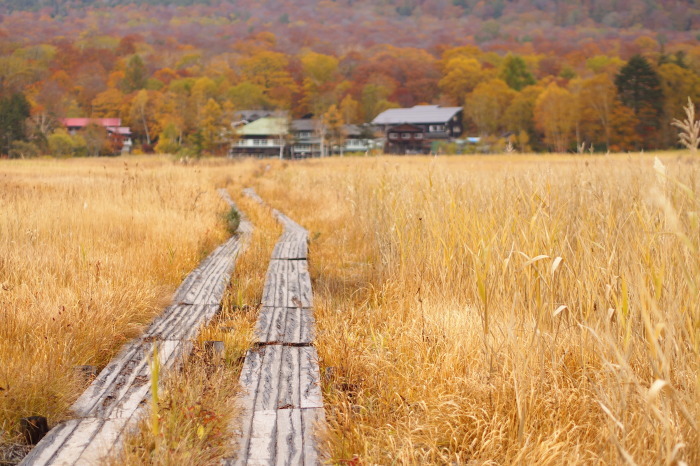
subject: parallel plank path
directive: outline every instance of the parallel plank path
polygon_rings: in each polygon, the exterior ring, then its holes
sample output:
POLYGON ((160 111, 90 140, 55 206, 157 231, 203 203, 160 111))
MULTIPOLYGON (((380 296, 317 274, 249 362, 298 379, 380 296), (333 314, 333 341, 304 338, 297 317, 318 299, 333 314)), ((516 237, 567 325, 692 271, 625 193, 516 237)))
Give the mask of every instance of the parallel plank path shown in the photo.
MULTIPOLYGON (((274 249, 268 270, 263 294, 262 307, 256 328, 257 345, 247 353, 240 379, 243 393, 239 400, 241 414, 233 427, 238 433, 237 456, 223 462, 228 465, 318 465, 323 459, 319 451, 316 433, 324 428, 325 422, 317 352, 313 346, 315 326, 312 308, 312 292, 307 260, 308 250, 308 232, 279 211, 273 209, 273 214, 284 227, 284 231, 274 249)), ((261 204, 265 203, 252 189, 243 192, 261 204)))
MULTIPOLYGON (((143 335, 126 345, 118 355, 107 365, 71 408, 76 418, 61 423, 51 430, 23 461, 21 465, 91 465, 104 463, 107 458, 120 450, 125 435, 146 412, 150 397, 151 375, 150 363, 155 348, 158 353, 161 366, 161 374, 166 374, 179 366, 192 349, 192 341, 197 335, 201 327, 210 321, 219 310, 223 295, 231 277, 238 253, 246 246, 253 226, 243 217, 236 235, 219 247, 188 275, 178 289, 171 305, 152 323, 143 335)), ((236 207, 225 189, 218 192, 231 207, 236 207)))

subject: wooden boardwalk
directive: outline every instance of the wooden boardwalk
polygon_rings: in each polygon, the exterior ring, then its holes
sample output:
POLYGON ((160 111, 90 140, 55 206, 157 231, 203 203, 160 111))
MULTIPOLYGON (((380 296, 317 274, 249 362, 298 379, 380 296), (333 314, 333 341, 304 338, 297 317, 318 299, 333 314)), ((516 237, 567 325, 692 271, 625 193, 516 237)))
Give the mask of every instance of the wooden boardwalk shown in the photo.
MULTIPOLYGON (((319 465, 323 459, 319 451, 316 432, 324 428, 325 421, 317 353, 313 346, 315 325, 312 308, 311 282, 308 270, 308 232, 279 211, 273 210, 273 214, 284 227, 284 231, 274 249, 267 274, 260 313, 256 328, 256 346, 247 353, 240 380, 243 393, 240 399, 241 414, 234 427, 237 432, 237 457, 224 460, 226 465, 319 465)), ((245 190, 245 194, 263 205, 263 201, 253 190, 245 190)))
MULTIPOLYGON (((110 455, 116 454, 121 448, 125 434, 132 429, 147 410, 150 397, 151 375, 150 362, 155 349, 158 353, 163 375, 177 368, 192 349, 192 341, 197 335, 201 327, 209 322, 219 310, 222 298, 230 279, 238 254, 247 243, 253 225, 243 218, 238 230, 239 234, 220 246, 187 276, 175 294, 172 305, 156 318, 142 336, 127 344, 122 350, 102 371, 71 408, 76 418, 62 423, 52 429, 20 464, 25 465, 92 465, 104 463, 110 455)), ((220 194, 229 205, 235 206, 225 190, 219 190, 220 194)))

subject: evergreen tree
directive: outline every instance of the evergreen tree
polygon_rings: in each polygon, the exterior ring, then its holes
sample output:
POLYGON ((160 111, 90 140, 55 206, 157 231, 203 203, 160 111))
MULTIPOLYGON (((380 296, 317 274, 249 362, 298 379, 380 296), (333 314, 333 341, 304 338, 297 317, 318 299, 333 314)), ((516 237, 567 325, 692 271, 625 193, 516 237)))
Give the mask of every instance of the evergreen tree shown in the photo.
POLYGON ((507 83, 510 88, 520 91, 527 86, 535 84, 535 80, 532 74, 528 71, 527 66, 522 57, 516 55, 508 54, 504 61, 501 73, 501 79, 507 83))
POLYGON ((644 147, 650 147, 654 145, 657 133, 660 127, 664 100, 660 77, 645 58, 639 55, 634 55, 614 79, 621 102, 631 109, 640 122, 636 129, 638 134, 644 142, 644 147))
POLYGON ((23 93, 16 93, 11 96, 0 99, 0 153, 4 154, 8 154, 13 142, 26 140, 26 121, 30 115, 30 105, 23 93))
POLYGON ((131 57, 127 62, 123 84, 124 91, 128 93, 139 90, 144 89, 146 85, 148 76, 147 75, 147 70, 142 58, 137 54, 131 57))

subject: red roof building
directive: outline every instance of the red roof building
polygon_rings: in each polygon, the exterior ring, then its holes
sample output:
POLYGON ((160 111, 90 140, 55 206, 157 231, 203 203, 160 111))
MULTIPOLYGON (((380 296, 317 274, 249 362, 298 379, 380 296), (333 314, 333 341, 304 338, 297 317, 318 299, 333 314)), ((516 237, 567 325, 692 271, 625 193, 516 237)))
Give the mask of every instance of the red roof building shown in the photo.
POLYGON ((121 126, 121 118, 64 118, 59 120, 66 128, 70 134, 74 134, 91 124, 96 124, 105 127, 116 150, 122 153, 129 153, 132 147, 131 132, 130 128, 121 126))

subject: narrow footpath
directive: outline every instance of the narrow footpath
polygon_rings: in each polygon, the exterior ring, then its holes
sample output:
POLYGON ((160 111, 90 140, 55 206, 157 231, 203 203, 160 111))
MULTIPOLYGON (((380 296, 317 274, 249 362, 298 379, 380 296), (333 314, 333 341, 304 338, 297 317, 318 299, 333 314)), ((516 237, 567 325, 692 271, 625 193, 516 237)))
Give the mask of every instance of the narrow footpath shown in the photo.
MULTIPOLYGON (((313 345, 315 334, 315 322, 313 314, 311 282, 308 270, 308 231, 280 212, 273 209, 273 215, 284 226, 284 232, 274 248, 265 283, 261 310, 256 327, 256 345, 247 353, 240 378, 243 393, 239 399, 241 414, 232 427, 237 433, 237 456, 224 461, 228 465, 319 465, 323 459, 319 451, 317 436, 325 427, 325 421, 317 352, 313 345)), ((250 188, 243 192, 264 206, 264 201, 250 188)))

